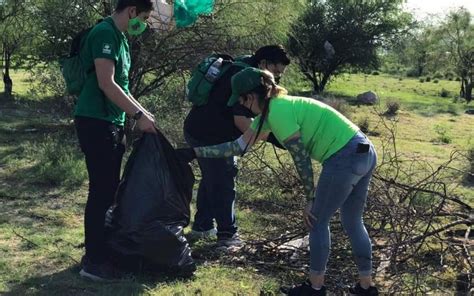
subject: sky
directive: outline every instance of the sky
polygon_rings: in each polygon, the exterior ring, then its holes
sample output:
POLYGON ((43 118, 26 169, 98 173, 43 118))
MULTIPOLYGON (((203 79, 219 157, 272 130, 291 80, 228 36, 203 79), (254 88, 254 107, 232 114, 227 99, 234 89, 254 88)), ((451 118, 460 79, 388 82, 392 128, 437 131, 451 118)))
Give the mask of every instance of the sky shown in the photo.
POLYGON ((443 15, 450 10, 462 6, 466 7, 474 16, 474 0, 408 0, 405 5, 407 9, 414 12, 418 19, 422 19, 429 14, 439 14, 443 15))

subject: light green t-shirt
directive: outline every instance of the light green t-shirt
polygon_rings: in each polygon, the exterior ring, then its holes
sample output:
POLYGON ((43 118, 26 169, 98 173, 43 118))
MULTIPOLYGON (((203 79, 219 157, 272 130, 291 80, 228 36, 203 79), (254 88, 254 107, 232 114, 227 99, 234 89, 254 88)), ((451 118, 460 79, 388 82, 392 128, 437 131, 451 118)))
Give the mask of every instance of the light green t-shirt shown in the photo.
MULTIPOLYGON (((81 54, 85 69, 93 69, 95 59, 100 58, 111 59, 115 64, 115 72, 114 79, 117 84, 123 89, 125 93, 129 94, 129 73, 131 62, 128 41, 126 37, 116 26, 112 18, 108 17, 98 24, 90 31, 85 40, 81 54)), ((99 87, 97 78, 96 71, 92 71, 88 76, 77 102, 74 114, 76 116, 82 116, 95 118, 108 121, 118 125, 124 125, 125 119, 125 112, 108 99, 99 87)))
MULTIPOLYGON (((301 135, 301 139, 306 149, 310 154, 311 158, 316 160, 322 163, 332 155, 346 145, 349 141, 357 132, 359 128, 336 110, 329 106, 314 99, 301 97, 285 96, 280 96, 271 99, 269 109, 269 114, 262 128, 262 132, 272 132, 278 140, 282 143, 295 133, 299 131, 301 135)), ((260 120, 260 114, 253 122, 251 126, 252 130, 256 131, 260 120)))

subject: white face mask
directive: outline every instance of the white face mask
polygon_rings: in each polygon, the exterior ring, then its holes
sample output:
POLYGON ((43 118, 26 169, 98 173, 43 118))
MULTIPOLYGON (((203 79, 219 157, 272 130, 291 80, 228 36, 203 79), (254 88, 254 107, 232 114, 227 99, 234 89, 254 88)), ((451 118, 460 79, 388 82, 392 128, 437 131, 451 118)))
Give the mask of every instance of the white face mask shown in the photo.
POLYGON ((162 32, 166 32, 171 30, 172 26, 171 26, 173 14, 173 5, 168 4, 165 0, 154 0, 154 8, 151 13, 148 21, 150 24, 150 28, 162 32))

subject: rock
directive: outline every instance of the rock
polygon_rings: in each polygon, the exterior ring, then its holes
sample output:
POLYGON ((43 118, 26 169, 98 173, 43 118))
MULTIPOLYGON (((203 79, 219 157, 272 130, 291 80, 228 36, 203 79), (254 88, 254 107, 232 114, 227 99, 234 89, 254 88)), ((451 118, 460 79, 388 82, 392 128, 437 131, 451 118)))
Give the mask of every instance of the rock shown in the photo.
POLYGON ((358 104, 367 105, 374 105, 378 103, 379 101, 379 99, 376 93, 371 91, 369 91, 361 94, 357 95, 357 102, 358 104))

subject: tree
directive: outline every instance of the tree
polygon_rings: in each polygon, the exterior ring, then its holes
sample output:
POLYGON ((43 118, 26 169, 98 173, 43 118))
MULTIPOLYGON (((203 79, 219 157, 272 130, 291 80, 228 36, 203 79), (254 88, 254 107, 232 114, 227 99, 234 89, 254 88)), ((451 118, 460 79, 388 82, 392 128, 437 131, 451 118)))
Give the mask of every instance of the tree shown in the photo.
POLYGON ((336 75, 348 68, 366 69, 376 67, 379 62, 377 55, 377 49, 389 38, 405 30, 410 22, 410 15, 401 11, 402 0, 349 1, 345 0, 311 0, 307 6, 306 10, 292 25, 290 31, 288 45, 291 54, 295 56, 302 72, 313 84, 313 88, 316 93, 322 92, 332 76, 336 75))
POLYGON ((449 56, 449 59, 454 67, 457 74, 461 79, 460 96, 465 98, 468 103, 472 100, 472 90, 474 82, 474 26, 473 17, 469 11, 462 7, 454 11, 451 11, 444 22, 440 26, 438 32, 440 39, 440 44, 449 56))
POLYGON ((10 71, 12 67, 12 59, 22 48, 28 41, 29 27, 30 20, 27 16, 25 8, 29 1, 5 1, 2 5, 2 11, 5 21, 0 24, 0 47, 2 55, 1 57, 3 69, 4 95, 8 98, 12 96, 13 88, 13 81, 10 75, 10 71))
MULTIPOLYGON (((232 54, 239 54, 250 53, 258 47, 267 43, 284 43, 288 29, 288 21, 281 21, 281 15, 290 20, 297 12, 298 3, 291 3, 285 0, 278 0, 270 2, 263 0, 258 0, 250 2, 243 2, 239 0, 216 0, 215 9, 212 15, 201 17, 196 24, 190 27, 181 29, 175 29, 169 32, 159 32, 149 29, 141 36, 134 38, 130 38, 132 53, 132 68, 130 74, 130 89, 136 98, 148 95, 163 85, 170 76, 186 74, 204 57, 213 52, 224 52, 232 54)), ((109 14, 111 1, 79 0, 38 0, 35 6, 35 17, 38 21, 38 41, 34 47, 35 65, 40 65, 52 63, 68 53, 69 45, 72 38, 77 32, 90 26, 98 19, 109 14)))

